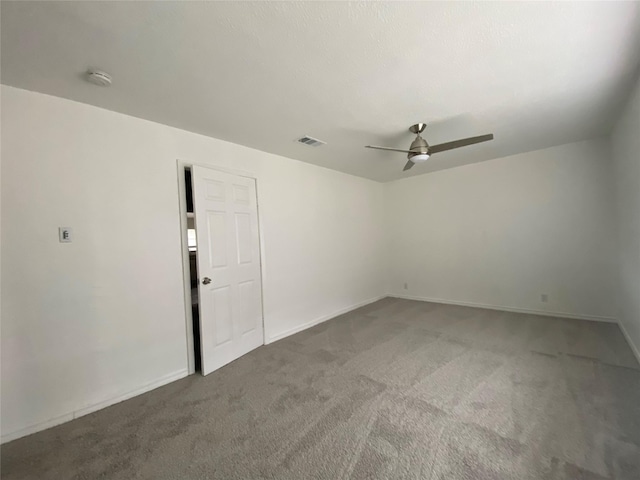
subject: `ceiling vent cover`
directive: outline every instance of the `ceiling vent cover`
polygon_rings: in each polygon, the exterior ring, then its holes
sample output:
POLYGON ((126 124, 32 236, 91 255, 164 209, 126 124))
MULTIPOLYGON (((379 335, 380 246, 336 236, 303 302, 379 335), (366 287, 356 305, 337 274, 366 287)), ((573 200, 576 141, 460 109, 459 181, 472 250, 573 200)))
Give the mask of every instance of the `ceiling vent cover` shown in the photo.
POLYGON ((316 147, 327 144, 324 142, 315 138, 308 136, 304 136, 296 140, 300 143, 302 143, 309 146, 316 147))

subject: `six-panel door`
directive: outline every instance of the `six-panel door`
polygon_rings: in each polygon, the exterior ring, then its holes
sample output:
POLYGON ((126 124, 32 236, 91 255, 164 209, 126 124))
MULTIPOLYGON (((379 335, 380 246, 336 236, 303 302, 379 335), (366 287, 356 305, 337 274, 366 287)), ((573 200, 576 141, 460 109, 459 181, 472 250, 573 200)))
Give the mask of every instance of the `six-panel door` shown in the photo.
POLYGON ((257 202, 255 180, 194 165, 192 172, 197 247, 202 374, 206 375, 263 344, 262 299, 257 202))

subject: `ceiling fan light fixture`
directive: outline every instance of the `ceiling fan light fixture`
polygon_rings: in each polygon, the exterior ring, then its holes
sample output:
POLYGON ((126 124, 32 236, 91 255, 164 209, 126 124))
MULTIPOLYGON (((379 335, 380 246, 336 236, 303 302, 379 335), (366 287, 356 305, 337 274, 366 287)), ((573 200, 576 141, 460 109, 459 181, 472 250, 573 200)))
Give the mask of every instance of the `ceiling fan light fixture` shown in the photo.
POLYGON ((430 155, 427 153, 421 153, 409 157, 410 160, 414 163, 420 163, 424 162, 429 159, 430 155))
POLYGON ((408 150, 396 148, 368 145, 364 147, 367 148, 404 153, 407 154, 408 160, 402 171, 410 170, 415 164, 423 163, 429 159, 431 154, 433 154, 488 141, 494 138, 494 134, 489 134, 461 139, 436 145, 429 145, 420 135, 427 125, 423 123, 419 123, 411 126, 408 131, 417 135, 408 150))

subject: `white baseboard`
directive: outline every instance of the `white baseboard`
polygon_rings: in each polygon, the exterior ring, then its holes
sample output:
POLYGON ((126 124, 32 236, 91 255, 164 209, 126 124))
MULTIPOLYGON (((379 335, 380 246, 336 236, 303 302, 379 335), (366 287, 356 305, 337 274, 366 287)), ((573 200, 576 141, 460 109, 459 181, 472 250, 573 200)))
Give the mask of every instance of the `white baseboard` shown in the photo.
POLYGON ((507 306, 475 303, 471 302, 459 301, 424 297, 407 295, 393 294, 388 294, 389 297, 430 302, 434 303, 455 305, 464 306, 494 310, 521 313, 525 313, 546 316, 605 322, 614 323, 618 323, 616 319, 612 317, 583 314, 575 314, 564 312, 556 312, 552 311, 538 310, 507 306))
POLYGON ((147 392, 187 376, 189 371, 185 369, 162 377, 139 388, 106 400, 80 408, 76 410, 45 421, 30 425, 24 428, 1 435, 0 443, 4 443, 38 432, 83 416, 147 392))
POLYGON ((640 363, 640 350, 638 347, 631 338, 622 321, 619 321, 618 323, 621 330, 624 336, 631 348, 631 349, 639 363, 640 363))
POLYGON ((269 344, 312 327, 316 325, 351 311, 387 297, 387 295, 381 295, 356 304, 351 305, 327 315, 320 317, 294 328, 268 337, 266 344, 269 344))

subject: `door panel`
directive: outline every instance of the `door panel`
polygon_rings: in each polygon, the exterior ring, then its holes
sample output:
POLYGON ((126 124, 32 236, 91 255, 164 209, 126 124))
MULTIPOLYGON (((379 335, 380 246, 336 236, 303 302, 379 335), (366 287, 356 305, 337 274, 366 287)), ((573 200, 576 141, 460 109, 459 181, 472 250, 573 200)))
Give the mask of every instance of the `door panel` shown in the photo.
POLYGON ((249 205, 250 203, 250 196, 251 194, 250 189, 243 185, 233 184, 234 199, 235 203, 249 205))
MULTIPOLYGON (((226 213, 218 211, 207 211, 207 245, 209 253, 210 264, 211 268, 223 267, 227 267, 226 222, 226 213)), ((200 245, 198 240, 197 245, 200 245)))
POLYGON ((238 259, 239 264, 252 264, 252 232, 250 215, 247 213, 236 213, 235 217, 236 229, 236 240, 238 259))
POLYGON ((257 202, 255 180, 194 165, 192 172, 195 217, 198 257, 202 369, 204 376, 263 344, 262 297, 257 202))
POLYGON ((209 179, 205 180, 206 190, 206 199, 208 200, 225 201, 225 187, 224 182, 209 179))
POLYGON ((233 340, 232 302, 231 286, 222 286, 211 291, 213 310, 213 316, 215 332, 215 345, 218 346, 233 340))

